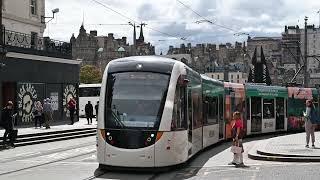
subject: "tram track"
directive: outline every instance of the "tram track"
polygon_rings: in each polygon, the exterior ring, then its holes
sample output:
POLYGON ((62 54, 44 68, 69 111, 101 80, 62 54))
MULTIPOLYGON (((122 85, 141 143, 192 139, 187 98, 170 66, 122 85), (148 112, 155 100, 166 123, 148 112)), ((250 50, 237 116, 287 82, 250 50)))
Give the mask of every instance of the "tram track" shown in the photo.
POLYGON ((94 143, 90 142, 79 145, 71 146, 67 148, 59 148, 46 151, 39 152, 35 153, 28 154, 26 155, 22 155, 9 158, 5 158, 4 160, 0 160, 0 163, 5 163, 12 162, 14 161, 27 159, 35 157, 48 155, 50 154, 57 153, 73 149, 85 147, 91 146, 96 144, 96 143, 94 143))
MULTIPOLYGON (((63 161, 70 159, 76 158, 78 157, 85 156, 89 154, 95 153, 96 152, 96 148, 95 150, 91 150, 86 152, 71 156, 67 157, 61 158, 47 162, 40 163, 38 164, 23 168, 18 169, 5 172, 1 173, 0 172, 0 176, 8 175, 11 174, 23 171, 28 170, 39 167, 47 165, 52 164, 63 161)), ((44 155, 38 156, 37 154, 37 157, 41 157, 43 156, 53 154, 58 152, 53 152, 55 153, 49 153, 44 155)), ((57 151, 60 152, 67 151, 67 150, 63 150, 61 151, 57 151)), ((75 148, 68 148, 68 150, 74 149, 75 148)), ((82 146, 82 148, 84 147, 88 147, 88 145, 86 146, 82 146)), ((25 158, 24 159, 26 159, 31 158, 29 157, 25 158)), ((23 159, 18 159, 18 160, 22 160, 23 159)), ((81 148, 80 146, 78 149, 81 148)), ((14 161, 9 161, 12 162, 14 161)), ((90 146, 92 146, 91 144, 90 146)), ((17 161, 16 159, 15 161, 17 161)))

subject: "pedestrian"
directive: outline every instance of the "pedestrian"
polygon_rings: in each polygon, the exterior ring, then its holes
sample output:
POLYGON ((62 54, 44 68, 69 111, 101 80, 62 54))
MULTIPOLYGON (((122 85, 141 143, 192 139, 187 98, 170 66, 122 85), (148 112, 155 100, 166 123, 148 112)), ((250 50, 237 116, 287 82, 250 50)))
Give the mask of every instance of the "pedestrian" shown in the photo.
POLYGON ((92 124, 93 109, 93 107, 91 103, 91 101, 87 101, 89 102, 85 105, 85 112, 88 123, 89 124, 87 125, 92 124))
POLYGON ((3 145, 6 147, 14 148, 14 142, 16 138, 17 134, 17 130, 14 130, 14 121, 16 114, 14 114, 13 106, 13 102, 9 100, 6 106, 2 111, 2 119, 3 123, 2 123, 5 130, 5 132, 3 136, 3 145), (7 143, 7 139, 9 138, 9 143, 7 143))
POLYGON ((96 118, 96 122, 98 119, 98 112, 99 102, 98 100, 95 106, 96 118))
POLYGON ((233 118, 234 122, 232 125, 232 130, 233 146, 232 150, 234 155, 233 160, 230 164, 229 162, 230 166, 232 164, 236 166, 237 167, 245 167, 245 166, 243 162, 243 154, 244 150, 242 142, 243 142, 244 131, 243 128, 243 122, 241 118, 241 113, 237 111, 233 113, 233 118))
POLYGON ((76 102, 74 98, 70 98, 70 99, 67 105, 68 108, 70 113, 70 118, 71 122, 70 125, 73 125, 74 123, 74 115, 76 108, 76 102))
POLYGON ((315 135, 314 130, 315 132, 316 121, 317 121, 314 116, 314 115, 316 112, 315 108, 313 104, 312 100, 307 100, 306 103, 306 112, 304 112, 305 118, 305 122, 306 140, 306 148, 309 148, 310 135, 311 136, 312 144, 312 148, 315 148, 315 144, 314 146, 315 140, 315 135))
POLYGON ((53 110, 51 104, 50 98, 46 98, 48 99, 45 99, 43 107, 44 116, 45 120, 45 123, 44 121, 46 129, 50 129, 50 124, 52 120, 53 122, 52 113, 53 115, 53 110))
POLYGON ((43 111, 43 107, 40 101, 36 101, 33 111, 35 124, 35 127, 36 129, 39 122, 39 128, 43 127, 42 126, 42 121, 43 111))

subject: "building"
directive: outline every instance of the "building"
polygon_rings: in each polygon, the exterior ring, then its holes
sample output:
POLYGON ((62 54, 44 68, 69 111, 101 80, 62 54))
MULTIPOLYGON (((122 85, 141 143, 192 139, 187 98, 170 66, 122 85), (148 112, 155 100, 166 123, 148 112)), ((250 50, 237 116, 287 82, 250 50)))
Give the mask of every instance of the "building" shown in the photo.
POLYGON ((6 29, 13 31, 31 35, 31 36, 35 37, 37 36, 42 37, 46 26, 44 22, 45 18, 45 0, 3 0, 3 23, 6 29))
MULTIPOLYGON (((86 64, 94 65, 98 67, 103 71, 107 64, 112 60, 118 58, 137 55, 155 55, 155 48, 151 44, 144 41, 143 29, 141 24, 140 35, 137 40, 134 34, 134 44, 130 46, 126 37, 119 38, 115 38, 113 33, 110 33, 106 36, 98 36, 98 32, 96 30, 92 30, 88 34, 83 24, 82 24, 79 30, 79 34, 76 38, 73 33, 70 42, 72 45, 72 53, 73 59, 81 59, 83 65, 86 64)), ((136 30, 134 25, 134 33, 135 35, 136 30)))
MULTIPOLYGON (((248 74, 243 72, 237 71, 230 71, 228 75, 228 82, 236 83, 240 83, 242 84, 247 83, 248 78, 248 74)), ((224 79, 224 72, 209 72, 210 73, 205 73, 208 77, 222 81, 226 81, 224 79)))
MULTIPOLYGON (((317 28, 313 25, 308 25, 307 28, 307 54, 308 58, 307 59, 308 65, 308 69, 309 73, 320 73, 319 65, 320 55, 320 28, 317 28)), ((305 54, 304 48, 305 44, 305 31, 306 30, 302 29, 300 35, 301 33, 300 43, 301 41, 301 52, 303 58, 305 54)))
POLYGON ((3 21, 6 29, 4 33, 3 40, 7 53, 0 56, 0 64, 5 65, 0 67, 0 108, 2 109, 6 104, 8 100, 13 101, 15 108, 18 113, 18 118, 16 123, 19 125, 34 125, 32 109, 36 100, 43 101, 46 97, 51 99, 54 112, 53 117, 55 122, 67 120, 69 115, 66 104, 71 97, 78 98, 77 92, 79 81, 79 65, 81 61, 72 60, 71 47, 69 43, 54 40, 47 37, 43 37, 43 33, 45 26, 43 19, 45 8, 44 0, 5 0, 3 12, 4 14, 3 21))
POLYGON ((192 46, 191 43, 188 43, 187 46, 185 44, 181 44, 179 48, 176 48, 170 45, 167 54, 168 55, 183 54, 190 54, 192 61, 187 65, 191 67, 195 70, 201 73, 213 72, 216 67, 220 67, 227 66, 231 63, 237 63, 248 64, 244 62, 249 60, 245 53, 245 44, 240 43, 236 42, 234 47, 231 43, 217 45, 215 44, 196 44, 196 46, 192 46))

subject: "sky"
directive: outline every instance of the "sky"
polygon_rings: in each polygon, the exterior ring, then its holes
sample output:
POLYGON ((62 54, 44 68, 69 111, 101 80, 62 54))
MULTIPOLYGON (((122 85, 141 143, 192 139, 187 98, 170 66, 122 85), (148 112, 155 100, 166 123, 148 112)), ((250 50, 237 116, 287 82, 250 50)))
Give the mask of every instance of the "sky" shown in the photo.
MULTIPOLYGON (((285 25, 295 25, 304 26, 304 17, 309 16, 308 24, 315 24, 318 28, 320 19, 318 12, 320 8, 320 0, 152 0, 46 0, 46 16, 52 15, 51 10, 57 8, 61 11, 55 15, 55 19, 48 23, 44 35, 58 40, 69 41, 73 33, 77 36, 82 22, 87 32, 93 30, 97 30, 99 35, 103 36, 109 33, 114 33, 115 38, 127 37, 130 44, 132 44, 133 34, 133 27, 128 25, 128 22, 145 23, 144 33, 145 41, 149 42, 156 47, 156 53, 167 52, 169 45, 177 47, 182 43, 190 43, 194 46, 199 43, 212 43, 217 44, 229 42, 233 43, 236 41, 242 42, 247 40, 247 33, 252 37, 271 36, 271 37, 280 36, 283 31, 285 25), (210 21, 210 23, 203 21, 210 21)), ((136 36, 139 37, 139 29, 136 36)))

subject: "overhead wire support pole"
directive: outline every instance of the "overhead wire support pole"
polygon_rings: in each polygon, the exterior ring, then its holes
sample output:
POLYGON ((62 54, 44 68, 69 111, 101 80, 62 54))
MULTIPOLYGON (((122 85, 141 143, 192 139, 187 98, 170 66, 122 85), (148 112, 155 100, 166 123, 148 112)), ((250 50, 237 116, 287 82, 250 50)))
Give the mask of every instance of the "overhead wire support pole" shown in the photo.
POLYGON ((305 20, 305 28, 304 33, 305 31, 304 42, 304 87, 308 87, 308 79, 309 81, 308 74, 308 61, 307 61, 308 56, 307 52, 308 54, 307 48, 308 44, 306 43, 308 43, 307 34, 308 33, 307 26, 308 17, 306 16, 304 20, 305 20))

